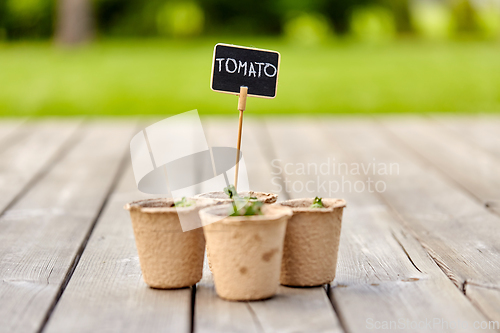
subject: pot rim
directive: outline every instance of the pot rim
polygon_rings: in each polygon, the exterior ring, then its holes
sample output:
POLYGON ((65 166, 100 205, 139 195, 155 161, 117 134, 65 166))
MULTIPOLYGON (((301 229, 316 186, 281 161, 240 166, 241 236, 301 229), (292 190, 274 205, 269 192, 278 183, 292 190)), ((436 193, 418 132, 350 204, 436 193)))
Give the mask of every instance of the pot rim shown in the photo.
POLYGON ((177 201, 182 199, 180 198, 153 198, 137 200, 126 204, 123 208, 129 211, 138 211, 144 213, 177 213, 181 212, 186 213, 204 208, 210 205, 211 203, 203 199, 199 198, 193 198, 189 197, 188 200, 194 201, 194 205, 187 207, 176 207, 172 205, 177 201), (150 203, 153 202, 164 202, 173 206, 153 207, 146 207, 141 204, 150 203))
MULTIPOLYGON (((219 220, 208 225, 216 224, 220 223, 221 224, 229 225, 238 224, 246 224, 250 222, 254 224, 261 222, 270 222, 281 219, 286 216, 291 217, 293 214, 292 209, 288 207, 271 204, 264 204, 262 208, 264 215, 238 216, 226 216, 219 220)), ((216 210, 225 210, 226 212, 233 206, 230 204, 223 204, 225 205, 212 206, 201 209, 199 213, 200 216, 205 215, 210 218, 211 217, 221 217, 221 215, 211 213, 211 211, 216 210)))
POLYGON ((292 205, 298 203, 306 203, 310 206, 315 198, 300 198, 298 199, 292 199, 276 203, 276 205, 280 205, 282 206, 291 208, 294 213, 298 212, 319 213, 329 213, 333 211, 338 208, 346 208, 346 202, 344 199, 328 198, 322 198, 323 203, 328 206, 324 208, 320 208, 298 207, 292 205))
MULTIPOLYGON (((211 192, 207 192, 195 195, 193 198, 207 199, 216 200, 221 200, 229 202, 233 200, 228 197, 226 198, 216 198, 208 197, 207 195, 215 194, 224 193, 223 191, 209 191, 211 192)), ((276 197, 277 199, 278 195, 277 194, 268 192, 253 191, 249 190, 251 191, 243 191, 238 193, 241 194, 247 194, 250 196, 254 195, 256 196, 260 195, 263 197, 271 197, 269 198, 276 197)), ((259 199, 251 199, 248 201, 259 201, 259 199)))

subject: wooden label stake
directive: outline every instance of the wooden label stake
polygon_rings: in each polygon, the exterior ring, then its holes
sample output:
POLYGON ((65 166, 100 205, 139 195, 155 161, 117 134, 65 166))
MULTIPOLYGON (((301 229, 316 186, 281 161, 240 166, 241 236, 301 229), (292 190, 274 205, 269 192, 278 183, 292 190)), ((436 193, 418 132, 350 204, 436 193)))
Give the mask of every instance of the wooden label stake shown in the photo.
POLYGON ((239 95, 238 105, 239 119, 234 186, 237 190, 240 157, 241 149, 241 141, 243 117, 243 112, 246 108, 246 103, 247 97, 275 98, 276 95, 280 61, 280 54, 275 51, 245 47, 220 43, 214 46, 211 79, 211 89, 218 92, 239 95), (247 93, 250 88, 250 94, 247 93))
POLYGON ((238 180, 239 164, 240 155, 241 141, 242 129, 243 117, 243 113, 246 108, 246 103, 248 91, 248 87, 244 86, 241 86, 238 101, 238 110, 240 111, 239 116, 238 134, 237 145, 237 152, 235 170, 235 177, 234 184, 236 191, 237 189, 238 180))

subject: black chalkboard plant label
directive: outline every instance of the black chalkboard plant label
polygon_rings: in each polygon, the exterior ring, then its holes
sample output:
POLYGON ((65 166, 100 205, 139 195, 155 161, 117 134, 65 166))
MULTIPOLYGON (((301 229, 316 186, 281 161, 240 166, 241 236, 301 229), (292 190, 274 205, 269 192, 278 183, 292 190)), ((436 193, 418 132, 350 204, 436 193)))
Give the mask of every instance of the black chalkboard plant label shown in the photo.
POLYGON ((212 66, 211 89, 215 91, 237 95, 239 95, 241 86, 248 88, 247 96, 266 98, 274 98, 276 95, 279 71, 280 60, 280 56, 279 52, 219 43, 215 46, 212 66))
POLYGON ((247 96, 255 97, 270 98, 276 97, 277 84, 278 80, 280 60, 280 54, 275 51, 245 47, 220 43, 215 45, 212 65, 211 82, 211 89, 214 91, 238 95, 238 104, 239 116, 237 146, 234 186, 237 190, 243 118, 243 112, 246 108, 246 104, 247 96))

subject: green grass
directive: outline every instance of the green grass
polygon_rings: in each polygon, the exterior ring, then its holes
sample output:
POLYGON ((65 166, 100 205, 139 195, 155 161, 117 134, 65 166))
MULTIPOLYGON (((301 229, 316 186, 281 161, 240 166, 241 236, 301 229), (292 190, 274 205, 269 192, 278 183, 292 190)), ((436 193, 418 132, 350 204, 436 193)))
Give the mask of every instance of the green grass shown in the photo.
POLYGON ((455 112, 500 112, 500 44, 488 42, 453 42, 442 44, 432 44, 413 41, 402 41, 387 45, 366 45, 344 42, 318 47, 302 47, 291 45, 277 39, 264 39, 244 40, 224 39, 218 40, 205 39, 187 42, 155 40, 131 41, 101 41, 79 50, 62 50, 49 43, 32 43, 0 44, 0 116, 92 115, 172 114, 197 108, 201 114, 234 114, 237 106, 237 97, 211 91, 209 85, 213 46, 219 41, 280 50, 282 57, 277 98, 273 100, 254 98, 248 100, 247 114, 335 113, 455 112))

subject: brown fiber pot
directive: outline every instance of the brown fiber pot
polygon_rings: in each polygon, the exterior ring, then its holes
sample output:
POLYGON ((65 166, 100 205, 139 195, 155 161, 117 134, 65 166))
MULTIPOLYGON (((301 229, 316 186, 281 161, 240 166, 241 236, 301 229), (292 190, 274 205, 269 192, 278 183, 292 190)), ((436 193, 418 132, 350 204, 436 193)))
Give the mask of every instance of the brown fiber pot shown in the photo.
MULTIPOLYGON (((212 201, 211 205, 216 205, 232 203, 234 199, 230 199, 226 193, 222 191, 213 191, 196 195, 193 199, 204 199, 212 201)), ((244 191, 237 193, 242 197, 255 197, 258 199, 251 199, 248 201, 259 201, 266 204, 271 204, 276 202, 278 198, 278 195, 273 193, 260 192, 250 191, 244 191)), ((210 251, 207 245, 207 259, 208 265, 210 270, 212 270, 210 251)))
MULTIPOLYGON (((259 201, 263 203, 270 204, 277 202, 278 195, 271 193, 247 191, 244 192, 239 192, 238 195, 242 197, 255 197, 258 199, 252 199, 249 201, 259 201)), ((229 203, 233 200, 229 198, 227 194, 222 191, 216 191, 214 192, 209 192, 196 195, 194 198, 198 198, 213 199, 218 202, 229 203)))
POLYGON ((347 202, 341 199, 323 199, 324 208, 309 208, 314 199, 296 199, 282 202, 278 204, 293 209, 293 215, 287 226, 281 270, 280 284, 290 286, 316 286, 332 282, 335 277, 343 210, 347 202))
POLYGON ((199 219, 198 211, 207 205, 197 204, 191 207, 177 208, 173 207, 174 199, 149 199, 129 203, 124 207, 130 212, 140 264, 144 280, 150 287, 164 289, 182 288, 194 285, 200 280, 202 276, 205 242, 202 228, 183 232, 181 226, 178 214, 185 214, 186 218, 199 219))
POLYGON ((206 208, 200 211, 204 231, 211 257, 211 265, 217 294, 223 299, 236 301, 257 300, 269 298, 276 294, 279 285, 280 267, 281 263, 286 224, 292 213, 291 209, 276 205, 264 205, 262 209, 265 215, 247 216, 228 216, 220 220, 222 216, 228 214, 232 206, 230 204, 206 208))

